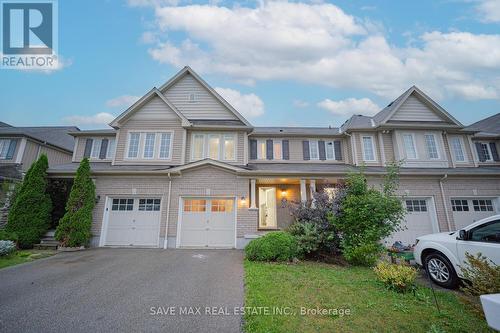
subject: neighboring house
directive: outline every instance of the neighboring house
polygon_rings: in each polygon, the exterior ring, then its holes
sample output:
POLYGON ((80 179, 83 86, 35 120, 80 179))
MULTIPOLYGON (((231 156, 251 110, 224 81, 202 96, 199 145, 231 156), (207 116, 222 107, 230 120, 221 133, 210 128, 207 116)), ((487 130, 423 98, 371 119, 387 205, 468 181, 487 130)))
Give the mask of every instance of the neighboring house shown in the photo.
POLYGON ((48 174, 53 178, 74 177, 79 161, 89 156, 96 187, 97 201, 92 229, 94 246, 183 247, 244 247, 251 239, 271 230, 283 229, 293 222, 286 204, 291 201, 309 201, 315 191, 324 191, 333 195, 348 173, 363 166, 371 184, 380 184, 388 161, 404 160, 401 172, 400 192, 408 212, 405 222, 407 229, 394 235, 389 241, 398 240, 411 244, 421 234, 457 229, 474 220, 499 211, 500 183, 500 167, 480 162, 474 148, 476 130, 466 128, 416 87, 412 87, 374 117, 353 116, 339 128, 279 127, 254 127, 191 69, 186 67, 160 88, 154 88, 114 120, 109 130, 77 131, 70 133, 76 138, 73 163, 51 167, 48 174))
POLYGON ((49 166, 54 166, 60 164, 65 164, 71 162, 73 153, 74 143, 74 138, 67 133, 80 130, 75 126, 65 127, 16 127, 0 122, 0 180, 7 179, 20 180, 31 165, 42 154, 46 154, 49 161, 49 166))
POLYGON ((497 114, 479 121, 471 125, 466 127, 466 130, 474 131, 476 132, 472 140, 475 146, 480 167, 481 166, 493 165, 500 166, 500 160, 499 156, 500 146, 500 113, 497 114))

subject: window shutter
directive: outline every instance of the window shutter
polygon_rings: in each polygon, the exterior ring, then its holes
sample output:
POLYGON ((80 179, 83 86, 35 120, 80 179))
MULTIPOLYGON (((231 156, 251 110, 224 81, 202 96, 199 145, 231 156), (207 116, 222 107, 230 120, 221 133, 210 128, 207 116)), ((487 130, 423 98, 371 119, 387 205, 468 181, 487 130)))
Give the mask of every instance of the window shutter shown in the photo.
POLYGON ((99 155, 99 159, 105 159, 106 157, 108 144, 109 140, 107 139, 102 139, 101 143, 101 147, 99 155))
POLYGON ((84 153, 84 157, 90 157, 91 152, 93 143, 93 139, 89 139, 91 138, 87 139, 86 140, 86 141, 84 153))
POLYGON ((257 158, 257 140, 250 140, 250 159, 252 160, 256 160, 257 158))
POLYGON ((310 160, 309 142, 309 141, 304 140, 302 143, 303 145, 303 159, 306 160, 310 160))
POLYGON ((289 140, 282 140, 282 154, 283 160, 289 160, 289 140))
POLYGON ((482 149, 481 143, 477 142, 475 143, 476 149, 478 156, 480 162, 485 162, 486 160, 485 154, 484 153, 482 149))
POLYGON ((498 161, 500 160, 499 157, 495 142, 490 142, 489 144, 492 155, 492 157, 494 161, 498 161))
POLYGON ((268 160, 272 160, 273 158, 273 140, 269 139, 267 140, 266 141, 266 155, 268 160))
POLYGON ((10 142, 6 157, 7 160, 9 160, 13 159, 17 143, 18 140, 16 139, 11 139, 10 142))
POLYGON ((340 140, 336 140, 335 142, 334 140, 335 159, 339 161, 342 160, 342 149, 341 142, 340 140))
POLYGON ((318 141, 319 151, 319 159, 322 160, 326 160, 325 143, 324 141, 318 141))

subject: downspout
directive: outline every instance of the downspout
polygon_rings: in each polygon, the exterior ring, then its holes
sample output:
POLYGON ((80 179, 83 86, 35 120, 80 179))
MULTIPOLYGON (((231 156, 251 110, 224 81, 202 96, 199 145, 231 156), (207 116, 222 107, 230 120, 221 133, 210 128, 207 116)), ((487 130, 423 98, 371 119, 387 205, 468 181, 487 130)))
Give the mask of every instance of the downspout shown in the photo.
POLYGON ((451 228, 449 215, 447 207, 446 201, 443 184, 443 181, 447 179, 449 175, 445 174, 442 178, 439 179, 439 183, 441 195, 445 212, 445 216, 447 224, 448 230, 449 231, 451 231, 451 228))
POLYGON ((170 211, 171 191, 171 180, 170 171, 168 174, 169 182, 168 189, 167 204, 166 219, 165 232, 164 245, 164 249, 167 249, 168 247, 168 237, 169 219, 170 211))

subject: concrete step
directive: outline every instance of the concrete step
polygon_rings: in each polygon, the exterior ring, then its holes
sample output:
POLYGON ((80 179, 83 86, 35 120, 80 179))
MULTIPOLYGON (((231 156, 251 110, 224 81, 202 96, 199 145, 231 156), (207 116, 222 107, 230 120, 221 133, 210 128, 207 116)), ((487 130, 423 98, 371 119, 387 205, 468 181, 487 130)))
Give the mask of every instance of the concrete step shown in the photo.
POLYGON ((49 230, 45 233, 44 237, 54 237, 55 235, 55 230, 49 230))
POLYGON ((56 250, 58 248, 58 244, 36 244, 32 247, 35 249, 40 250, 46 250, 51 249, 56 250))
POLYGON ((53 244, 57 245, 60 243, 56 240, 48 240, 42 239, 40 242, 40 244, 53 244))

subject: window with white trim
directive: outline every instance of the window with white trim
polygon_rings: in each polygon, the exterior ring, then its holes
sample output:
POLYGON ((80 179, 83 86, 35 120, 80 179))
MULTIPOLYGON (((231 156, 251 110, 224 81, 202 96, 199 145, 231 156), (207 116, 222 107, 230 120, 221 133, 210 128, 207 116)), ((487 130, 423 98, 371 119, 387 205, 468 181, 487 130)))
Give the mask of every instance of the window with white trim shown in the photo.
POLYGON ((130 133, 129 135, 129 139, 128 158, 136 158, 138 157, 140 138, 140 133, 130 133))
POLYGON ((373 137, 371 136, 362 136, 363 152, 363 160, 366 161, 375 161, 375 150, 374 146, 373 137))
POLYGON ((406 208, 408 212, 426 212, 427 210, 426 200, 406 200, 406 208))
POLYGON ((141 211, 160 211, 160 205, 161 199, 157 199, 149 198, 147 199, 139 199, 139 206, 138 210, 141 211))
POLYGON ((257 140, 257 159, 263 160, 266 159, 266 154, 267 156, 266 149, 266 140, 257 140))
POLYGON ((453 211, 469 211, 469 207, 468 202, 467 200, 459 199, 452 199, 451 202, 453 211))
POLYGON ((154 158, 155 145, 155 141, 156 137, 155 133, 147 132, 149 133, 145 133, 144 147, 143 152, 143 157, 147 159, 151 159, 154 158))
POLYGON ((485 143, 481 142, 480 145, 485 158, 485 161, 491 161, 493 160, 492 157, 491 149, 488 143, 485 143))
POLYGON ((92 145, 90 154, 90 158, 93 159, 101 159, 101 151, 103 143, 103 140, 108 140, 107 146, 106 148, 105 159, 111 159, 114 157, 115 149, 115 139, 113 138, 94 138, 96 137, 92 138, 92 145))
POLYGON ((439 156, 436 142, 435 135, 433 134, 425 134, 424 136, 426 149, 428 158, 431 159, 439 159, 439 156))
POLYGON ((406 155, 406 158, 411 159, 417 159, 417 154, 414 141, 414 136, 411 134, 403 134, 403 143, 406 155))
POLYGON ((319 160, 319 144, 317 140, 309 140, 309 144, 310 158, 312 160, 319 160))
POLYGON ((192 133, 192 145, 191 152, 192 160, 198 160, 206 158, 210 158, 215 160, 234 161, 236 160, 236 133, 192 133))
POLYGON ((130 198, 124 198, 120 199, 113 199, 112 204, 112 211, 132 211, 133 209, 134 199, 130 198))
POLYGON ((464 162, 465 160, 465 156, 463 150, 462 140, 458 137, 453 137, 451 138, 451 142, 452 150, 454 155, 455 161, 460 162, 464 162))
POLYGON ((280 140, 273 140, 273 159, 280 160, 282 159, 282 141, 280 140))
POLYGON ((160 140, 160 147, 159 158, 162 159, 169 159, 171 156, 171 151, 170 149, 171 143, 172 137, 171 139, 172 134, 170 133, 161 133, 160 140))
POLYGON ((334 160, 335 158, 335 153, 334 142, 332 141, 326 141, 325 144, 326 159, 329 160, 334 160))
POLYGON ((7 156, 12 139, 0 139, 0 159, 7 159, 7 156))

